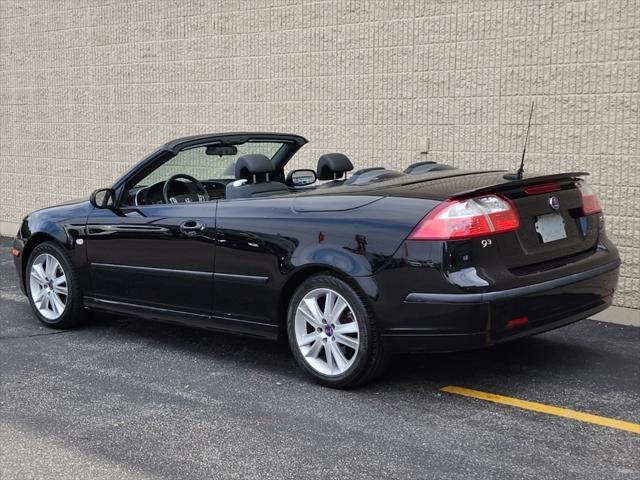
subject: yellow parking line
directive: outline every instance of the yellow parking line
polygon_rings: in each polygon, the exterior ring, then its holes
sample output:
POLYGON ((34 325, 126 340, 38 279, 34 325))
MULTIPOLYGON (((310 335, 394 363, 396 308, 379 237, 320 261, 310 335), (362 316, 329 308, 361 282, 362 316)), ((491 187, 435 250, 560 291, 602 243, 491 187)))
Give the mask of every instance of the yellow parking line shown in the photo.
POLYGON ((552 406, 484 392, 457 386, 449 386, 442 387, 440 391, 502 404, 533 411, 572 419, 585 422, 640 434, 640 424, 613 419, 576 411, 569 409, 552 406))

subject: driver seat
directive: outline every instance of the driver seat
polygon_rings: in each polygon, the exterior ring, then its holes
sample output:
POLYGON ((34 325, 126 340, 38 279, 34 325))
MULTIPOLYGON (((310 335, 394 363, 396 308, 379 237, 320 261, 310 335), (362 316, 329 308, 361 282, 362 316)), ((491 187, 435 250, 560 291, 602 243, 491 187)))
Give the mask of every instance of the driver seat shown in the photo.
POLYGON ((260 154, 247 154, 238 158, 235 165, 235 181, 230 183, 226 187, 226 198, 231 199, 248 198, 265 195, 288 192, 288 187, 283 183, 270 180, 269 175, 275 171, 271 161, 267 156, 260 154))

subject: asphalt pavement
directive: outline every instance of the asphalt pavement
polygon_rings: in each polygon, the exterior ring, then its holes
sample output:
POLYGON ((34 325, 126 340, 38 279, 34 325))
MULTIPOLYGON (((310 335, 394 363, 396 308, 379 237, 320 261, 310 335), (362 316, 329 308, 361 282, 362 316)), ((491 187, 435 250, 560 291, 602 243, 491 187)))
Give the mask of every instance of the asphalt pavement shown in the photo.
POLYGON ((41 327, 17 287, 7 239, 0 239, 0 479, 169 479, 238 478, 247 479, 318 478, 533 478, 640 479, 640 434, 442 392, 441 387, 453 385, 640 424, 640 328, 586 320, 552 332, 486 350, 450 354, 403 356, 395 359, 388 374, 374 384, 356 391, 337 391, 314 385, 298 370, 286 345, 103 314, 77 330, 60 332, 41 327))

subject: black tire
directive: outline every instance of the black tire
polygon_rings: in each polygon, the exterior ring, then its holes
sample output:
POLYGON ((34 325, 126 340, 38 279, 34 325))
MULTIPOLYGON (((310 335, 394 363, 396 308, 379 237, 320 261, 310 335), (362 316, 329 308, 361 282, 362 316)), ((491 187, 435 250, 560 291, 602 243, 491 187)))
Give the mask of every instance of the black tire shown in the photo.
POLYGON ((349 284, 336 276, 326 273, 312 275, 298 287, 290 301, 287 316, 287 334, 291 350, 297 363, 306 374, 318 383, 328 387, 340 389, 348 389, 362 386, 370 382, 383 373, 388 363, 388 356, 383 347, 374 317, 363 296, 349 284), (339 375, 324 375, 310 366, 305 359, 296 339, 295 324, 295 317, 298 306, 304 297, 310 292, 319 288, 324 288, 333 290, 341 295, 348 303, 355 315, 360 331, 360 344, 353 364, 343 373, 339 375))
POLYGON ((82 293, 75 268, 64 249, 54 242, 48 241, 37 245, 30 254, 25 273, 25 285, 28 299, 36 316, 42 323, 48 327, 58 329, 65 329, 74 327, 81 323, 83 319, 83 298, 82 293), (65 275, 68 295, 66 295, 66 303, 62 314, 57 318, 52 320, 47 318, 41 314, 35 304, 31 290, 30 273, 35 259, 42 254, 48 254, 54 257, 59 263, 65 275))

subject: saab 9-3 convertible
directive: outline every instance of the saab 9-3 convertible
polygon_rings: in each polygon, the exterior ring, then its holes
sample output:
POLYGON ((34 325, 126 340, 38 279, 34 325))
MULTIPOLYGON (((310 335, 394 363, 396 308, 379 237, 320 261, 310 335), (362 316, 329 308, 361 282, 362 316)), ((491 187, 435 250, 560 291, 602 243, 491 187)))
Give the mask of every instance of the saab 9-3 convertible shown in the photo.
POLYGON ((51 328, 67 328, 78 324, 91 309, 273 339, 286 338, 301 369, 323 385, 344 389, 366 383, 380 373, 393 352, 452 351, 484 347, 557 328, 591 316, 611 305, 620 263, 616 248, 606 237, 600 202, 582 172, 508 175, 506 171, 463 170, 435 162, 417 162, 401 172, 378 167, 353 171, 352 161, 341 152, 319 155, 316 169, 292 170, 286 166, 307 141, 299 135, 264 133, 235 133, 193 136, 170 141, 140 161, 108 187, 95 191, 89 199, 36 211, 25 217, 12 249, 21 287, 40 321, 51 328))

